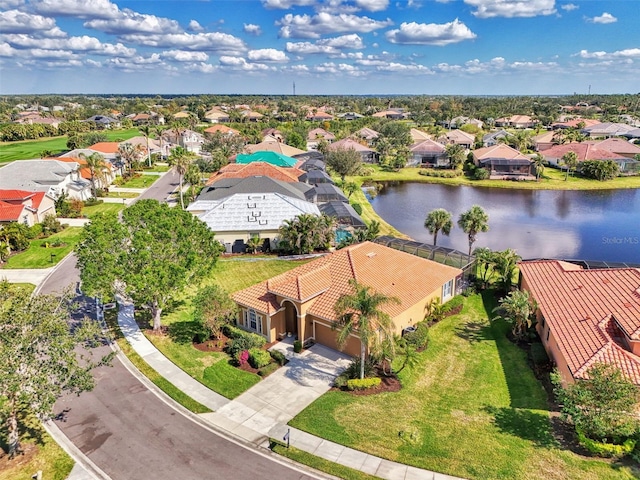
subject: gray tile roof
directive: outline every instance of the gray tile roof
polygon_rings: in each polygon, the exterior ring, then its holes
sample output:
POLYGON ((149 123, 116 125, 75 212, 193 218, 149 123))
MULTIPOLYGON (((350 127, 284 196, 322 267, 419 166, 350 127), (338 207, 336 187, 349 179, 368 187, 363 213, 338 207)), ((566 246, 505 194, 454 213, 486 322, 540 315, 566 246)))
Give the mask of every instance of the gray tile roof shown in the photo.
POLYGON ((264 176, 253 176, 255 177, 221 179, 211 186, 204 189, 198 197, 198 200, 220 200, 235 194, 273 193, 277 193, 302 200, 306 200, 305 193, 313 188, 309 185, 298 182, 285 182, 277 180, 264 176))
POLYGON ((20 189, 30 191, 48 191, 50 187, 59 185, 72 172, 78 169, 78 164, 75 162, 64 162, 52 160, 43 160, 35 159, 33 160, 24 160, 11 163, 0 168, 0 189, 20 189))

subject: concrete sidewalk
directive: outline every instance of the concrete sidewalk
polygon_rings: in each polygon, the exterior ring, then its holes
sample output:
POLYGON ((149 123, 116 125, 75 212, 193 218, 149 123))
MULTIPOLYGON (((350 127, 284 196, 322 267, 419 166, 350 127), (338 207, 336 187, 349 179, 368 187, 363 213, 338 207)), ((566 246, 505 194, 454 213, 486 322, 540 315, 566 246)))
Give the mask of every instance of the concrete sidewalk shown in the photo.
POLYGON ((40 269, 0 269, 0 280, 6 279, 10 283, 30 283, 38 286, 53 272, 55 267, 40 269))
POLYGON ((280 439, 289 431, 290 445, 314 455, 387 480, 462 480, 453 477, 386 460, 334 443, 287 426, 285 423, 329 389, 334 378, 349 361, 342 355, 318 344, 299 355, 292 352, 286 343, 273 348, 283 349, 290 359, 289 363, 232 401, 212 391, 188 375, 165 357, 148 341, 135 322, 132 304, 123 303, 119 312, 118 321, 125 337, 136 351, 153 368, 188 395, 212 409, 213 413, 201 414, 200 417, 216 427, 254 445, 267 448, 269 437, 280 439))

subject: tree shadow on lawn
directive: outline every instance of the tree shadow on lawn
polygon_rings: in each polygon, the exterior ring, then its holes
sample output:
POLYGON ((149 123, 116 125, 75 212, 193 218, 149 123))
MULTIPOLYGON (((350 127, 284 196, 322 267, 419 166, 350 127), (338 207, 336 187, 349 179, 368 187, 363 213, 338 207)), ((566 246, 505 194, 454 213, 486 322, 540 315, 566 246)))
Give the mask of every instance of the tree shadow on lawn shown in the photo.
POLYGON ((536 446, 547 448, 558 447, 559 445, 552 433, 552 429, 549 416, 543 413, 522 409, 510 407, 504 407, 486 406, 482 409, 493 417, 493 423, 501 432, 519 437, 519 438, 533 442, 536 446))
POLYGON ((490 325, 482 322, 473 321, 464 324, 455 328, 455 334, 460 338, 467 341, 472 344, 478 343, 484 341, 491 340, 495 340, 494 334, 490 325))

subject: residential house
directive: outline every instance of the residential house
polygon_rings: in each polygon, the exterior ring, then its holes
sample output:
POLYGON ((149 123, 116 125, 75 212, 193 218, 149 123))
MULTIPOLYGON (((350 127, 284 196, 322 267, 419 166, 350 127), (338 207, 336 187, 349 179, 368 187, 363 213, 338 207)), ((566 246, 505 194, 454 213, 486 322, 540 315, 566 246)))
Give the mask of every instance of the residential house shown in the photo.
POLYGON ((293 157, 300 162, 302 162, 299 167, 302 170, 306 171, 315 170, 319 170, 326 171, 326 165, 324 161, 324 156, 321 152, 315 151, 310 151, 303 154, 297 155, 293 157))
POLYGON ((163 132, 162 136, 163 138, 163 142, 167 142, 179 146, 192 153, 199 155, 201 150, 201 148, 205 141, 205 137, 201 134, 192 130, 184 128, 174 129, 173 128, 163 132))
POLYGON ((411 128, 410 131, 410 135, 414 144, 416 144, 426 140, 431 140, 431 135, 421 130, 419 130, 415 128, 411 128))
POLYGON ((317 185, 323 183, 328 183, 333 184, 335 183, 331 177, 324 171, 317 169, 313 169, 300 175, 300 181, 312 185, 317 185))
POLYGON ((585 161, 589 161, 594 160, 598 161, 611 160, 617 163, 621 172, 627 172, 633 170, 634 166, 637 162, 622 155, 613 152, 609 149, 601 148, 596 144, 588 142, 573 142, 565 144, 556 145, 542 152, 546 161, 550 164, 558 167, 562 167, 564 163, 562 157, 569 152, 575 152, 579 163, 585 161))
POLYGON ((265 139, 270 140, 274 139, 280 142, 284 142, 285 138, 283 133, 279 130, 275 128, 267 128, 262 130, 261 134, 264 141, 265 139))
POLYGON ((369 147, 373 146, 374 142, 378 138, 380 134, 376 131, 367 127, 363 127, 352 135, 358 139, 364 140, 369 147))
POLYGON ((90 182, 82 178, 79 173, 80 165, 76 162, 68 162, 57 160, 49 160, 35 159, 33 160, 24 160, 7 164, 0 169, 0 189, 15 190, 21 190, 45 193, 52 198, 56 198, 64 192, 68 194, 70 198, 75 198, 81 200, 86 200, 92 197, 90 182))
POLYGON ((360 118, 364 118, 364 116, 355 112, 347 112, 339 114, 336 116, 342 120, 352 121, 360 118))
POLYGON ((446 144, 455 144, 463 146, 465 149, 470 150, 474 146, 475 140, 475 136, 467 133, 461 130, 450 130, 440 136, 437 140, 439 143, 446 144))
POLYGON ((88 118, 84 122, 94 122, 99 129, 110 129, 114 128, 116 129, 121 127, 121 124, 119 120, 109 116, 101 115, 95 115, 88 118))
POLYGON ((605 122, 586 127, 582 130, 589 138, 607 138, 611 137, 622 136, 635 129, 635 127, 622 123, 605 122))
POLYGON ((622 268, 584 269, 574 264, 556 260, 520 262, 519 267, 521 277, 520 288, 530 293, 537 305, 536 314, 537 318, 536 329, 549 356, 555 364, 565 384, 588 378, 588 371, 595 363, 608 363, 618 368, 632 381, 640 387, 640 284, 640 269, 622 268))
POLYGON ((559 122, 552 123, 551 128, 554 129, 567 129, 571 128, 576 129, 589 127, 597 125, 601 123, 599 120, 578 118, 574 118, 559 122))
POLYGON ((475 166, 485 168, 490 174, 490 179, 512 179, 535 180, 533 163, 530 158, 506 144, 499 144, 491 147, 484 147, 473 151, 473 158, 475 166))
POLYGON ((306 153, 305 151, 288 145, 270 136, 269 138, 257 144, 251 144, 245 145, 244 149, 246 153, 254 153, 260 151, 270 151, 291 157, 306 153))
MULTIPOLYGON (((313 202, 314 196, 313 186, 300 182, 296 182, 284 181, 264 176, 253 176, 251 177, 235 178, 229 177, 220 179, 208 185, 199 193, 196 203, 203 201, 218 201, 236 194, 269 193, 277 193, 289 197, 307 201, 313 202)), ((194 211, 194 206, 190 211, 194 211)), ((200 210, 196 213, 202 213, 200 210)))
POLYGON ((348 203, 348 199, 339 187, 331 183, 325 182, 327 183, 319 183, 314 185, 311 191, 306 194, 307 199, 317 204, 334 201, 339 201, 348 203))
MULTIPOLYGON (((109 161, 105 159, 100 170, 102 174, 93 175, 96 188, 106 188, 112 183, 116 175, 116 167, 109 161)), ((91 180, 91 171, 87 166, 87 161, 81 157, 63 156, 57 157, 46 158, 43 160, 58 161, 71 163, 75 163, 79 165, 78 173, 81 178, 90 182, 91 180)))
POLYGON ((320 141, 323 140, 328 143, 332 143, 336 138, 334 134, 325 130, 321 128, 315 128, 308 132, 307 139, 307 150, 316 150, 320 141))
POLYGON ((372 117, 379 118, 384 118, 396 120, 401 120, 409 118, 410 114, 409 112, 405 112, 403 108, 393 108, 395 109, 390 109, 379 112, 372 114, 372 117))
POLYGON ((238 193, 216 201, 199 200, 189 206, 187 210, 195 213, 201 211, 197 216, 216 234, 216 238, 224 245, 228 253, 236 253, 245 252, 246 244, 251 238, 258 237, 264 240, 264 248, 273 249, 277 248, 278 231, 285 221, 291 220, 302 214, 320 215, 317 205, 303 200, 278 193, 261 193, 257 191, 249 193, 238 193))
POLYGON ((556 139, 556 131, 547 131, 539 135, 532 137, 532 140, 534 148, 538 152, 546 150, 552 147, 557 144, 556 139))
POLYGON ((246 122, 257 122, 261 120, 264 116, 264 115, 260 113, 255 111, 246 110, 242 112, 242 116, 246 122))
MULTIPOLYGON (((264 336, 269 343, 291 334, 304 343, 313 342, 338 350, 335 305, 340 296, 354 292, 350 281, 356 281, 383 295, 398 298, 398 303, 389 302, 380 307, 392 318, 395 333, 399 334, 407 327, 412 326, 423 319, 425 308, 429 302, 437 299, 444 303, 453 297, 457 277, 461 274, 461 270, 416 257, 410 254, 370 242, 364 242, 337 251, 253 286, 235 293, 233 297, 239 308, 238 325, 247 330, 264 336)), ((357 335, 351 335, 342 349, 349 355, 358 356, 360 352, 360 341, 357 335)))
POLYGON ((37 223, 42 222, 47 215, 56 215, 55 208, 55 199, 43 191, 35 192, 13 189, 5 190, 0 190, 0 224, 5 223, 20 222, 30 227, 37 223))
POLYGON ((37 113, 33 113, 17 119, 14 123, 25 124, 35 124, 50 125, 57 129, 60 123, 64 122, 64 119, 52 117, 42 117, 37 113))
POLYGON ((257 151, 250 154, 238 154, 235 158, 235 163, 240 164, 247 164, 255 162, 263 162, 280 167, 293 167, 299 162, 296 159, 273 151, 257 151))
POLYGON ((596 148, 606 150, 611 152, 628 158, 633 159, 640 154, 640 146, 629 142, 621 138, 609 138, 601 141, 592 141, 584 142, 593 144, 596 148))
POLYGON ((300 169, 280 167, 266 162, 251 162, 253 163, 243 164, 233 163, 223 166, 218 172, 212 173, 207 181, 207 185, 212 185, 220 180, 234 178, 238 179, 251 177, 262 176, 285 182, 291 183, 300 181, 299 178, 306 172, 300 169))
POLYGON ((349 137, 344 139, 340 140, 333 143, 328 146, 329 151, 334 151, 342 149, 345 150, 354 150, 360 154, 363 162, 368 163, 377 163, 379 155, 376 151, 359 143, 349 137))
POLYGON ((230 122, 230 118, 229 114, 225 112, 220 109, 215 108, 205 113, 204 117, 207 122, 212 123, 225 123, 230 122))
POLYGON ((484 125, 484 122, 478 119, 466 117, 467 116, 458 116, 453 118, 450 122, 445 121, 444 124, 445 128, 458 129, 464 125, 472 125, 482 129, 484 125))
POLYGON ((499 118, 495 120, 495 127, 508 127, 520 129, 531 128, 535 126, 536 122, 531 116, 525 115, 511 115, 513 116, 499 118))
POLYGON ((504 139, 510 135, 506 130, 500 128, 500 130, 493 132, 488 133, 483 136, 483 147, 489 147, 494 146, 500 143, 500 141, 504 139))
POLYGON ((411 155, 407 164, 409 166, 424 166, 439 167, 448 166, 450 163, 445 146, 430 139, 427 139, 415 144, 410 147, 410 151, 411 155))
POLYGON ((334 119, 333 115, 323 111, 311 111, 307 114, 306 119, 308 121, 313 121, 318 122, 331 121, 334 119))
POLYGON ((240 135, 240 131, 224 125, 217 124, 207 128, 203 131, 206 136, 212 136, 219 133, 225 136, 229 136, 240 135))

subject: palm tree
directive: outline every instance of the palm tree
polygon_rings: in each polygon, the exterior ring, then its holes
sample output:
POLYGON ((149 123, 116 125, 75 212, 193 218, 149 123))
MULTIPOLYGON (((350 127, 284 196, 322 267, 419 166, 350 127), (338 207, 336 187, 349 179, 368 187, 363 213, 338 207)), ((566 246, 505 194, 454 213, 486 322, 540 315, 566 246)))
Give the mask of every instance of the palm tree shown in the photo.
POLYGON ((458 224, 463 231, 468 235, 469 249, 468 254, 471 255, 472 247, 476 240, 477 233, 489 231, 488 220, 488 215, 479 205, 474 205, 467 211, 462 213, 459 218, 458 224))
POLYGON ((532 302, 527 291, 516 290, 511 292, 500 301, 500 306, 493 309, 493 312, 500 312, 504 314, 495 318, 492 320, 503 319, 512 324, 512 333, 516 339, 522 339, 533 324, 532 314, 536 309, 535 302, 532 302))
POLYGON ((353 278, 349 283, 354 290, 353 294, 344 294, 339 297, 334 308, 338 320, 333 324, 333 328, 340 329, 337 338, 337 344, 342 348, 353 333, 359 336, 361 345, 360 358, 360 379, 364 378, 365 357, 367 348, 373 351, 379 351, 383 344, 393 338, 394 325, 390 316, 381 309, 382 305, 390 303, 400 304, 400 300, 395 297, 391 297, 372 291, 370 287, 360 284, 353 278))
POLYGON ((144 125, 139 128, 140 133, 145 137, 146 143, 146 147, 148 159, 148 165, 150 169, 151 167, 151 156, 149 144, 149 138, 153 130, 153 128, 149 125, 144 125))
POLYGON ((159 142, 160 152, 160 156, 161 160, 164 159, 163 140, 163 133, 168 128, 162 125, 159 125, 155 126, 154 131, 158 138, 159 142))
POLYGON ((179 176, 179 190, 181 207, 184 209, 183 189, 183 182, 184 176, 188 169, 195 155, 182 147, 175 147, 171 152, 169 159, 169 163, 174 167, 179 176))
POLYGON ((578 162, 577 154, 573 151, 569 151, 563 155, 561 159, 564 163, 566 170, 565 181, 567 181, 570 171, 576 167, 578 162))
POLYGON ((444 209, 441 208, 430 211, 425 220, 424 227, 434 236, 433 245, 437 246, 437 240, 438 232, 442 231, 443 234, 448 236, 453 226, 451 213, 444 209))
POLYGON ((96 183, 96 179, 103 183, 105 178, 104 171, 103 172, 104 164, 104 156, 97 152, 87 155, 83 153, 79 153, 79 158, 85 161, 87 166, 90 172, 90 179, 92 187, 92 196, 95 198, 97 195, 96 183))
POLYGON ((188 167, 184 175, 184 181, 190 185, 189 191, 190 193, 189 197, 191 201, 194 201, 196 193, 202 181, 202 174, 201 170, 199 166, 193 163, 191 163, 188 167))
POLYGON ((455 169, 459 167, 463 163, 465 159, 465 149, 462 145, 456 144, 449 144, 445 146, 445 150, 450 162, 450 165, 455 169))
POLYGON ((118 147, 117 153, 116 154, 124 164, 124 172, 131 170, 132 166, 139 161, 143 153, 140 145, 134 145, 130 143, 121 143, 118 147))
POLYGON ((544 156, 539 153, 536 154, 536 155, 532 157, 532 161, 535 169, 536 171, 536 180, 539 181, 540 177, 544 171, 545 166, 546 162, 544 156))

